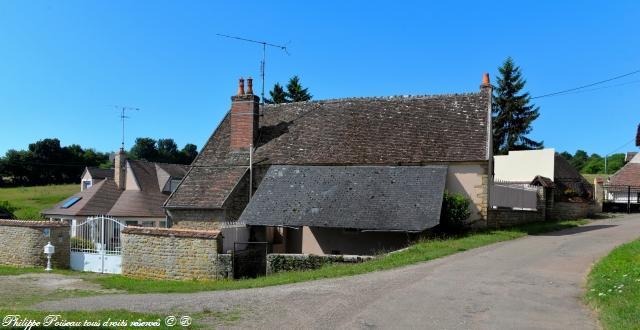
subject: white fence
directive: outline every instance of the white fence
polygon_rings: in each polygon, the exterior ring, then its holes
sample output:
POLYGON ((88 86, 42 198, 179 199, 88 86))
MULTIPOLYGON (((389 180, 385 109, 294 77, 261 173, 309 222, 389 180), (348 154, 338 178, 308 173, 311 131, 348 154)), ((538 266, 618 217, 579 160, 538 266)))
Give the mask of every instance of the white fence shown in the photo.
POLYGON ((490 185, 490 205, 492 208, 505 207, 514 209, 531 210, 537 210, 537 194, 538 188, 525 183, 507 182, 495 182, 490 185))

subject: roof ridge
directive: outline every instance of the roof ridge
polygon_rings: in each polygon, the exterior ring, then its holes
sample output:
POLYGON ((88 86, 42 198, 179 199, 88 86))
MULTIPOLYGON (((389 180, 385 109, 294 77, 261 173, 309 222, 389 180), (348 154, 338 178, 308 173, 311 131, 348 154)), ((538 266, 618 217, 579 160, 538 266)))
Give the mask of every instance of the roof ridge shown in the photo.
POLYGON ((409 94, 400 95, 378 96, 347 97, 341 98, 335 98, 316 100, 293 102, 282 103, 272 104, 265 104, 264 107, 272 108, 273 107, 277 107, 285 105, 306 104, 313 104, 332 103, 348 101, 369 100, 395 100, 402 99, 400 100, 421 99, 428 99, 442 97, 467 96, 477 95, 481 95, 483 92, 468 92, 464 93, 455 93, 433 94, 415 94, 417 95, 409 94))

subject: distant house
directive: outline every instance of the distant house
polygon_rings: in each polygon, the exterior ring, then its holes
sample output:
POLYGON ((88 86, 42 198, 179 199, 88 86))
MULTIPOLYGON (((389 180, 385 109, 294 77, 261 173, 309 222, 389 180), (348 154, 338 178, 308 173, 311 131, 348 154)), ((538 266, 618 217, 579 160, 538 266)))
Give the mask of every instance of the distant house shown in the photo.
POLYGON ((494 178, 496 182, 502 181, 516 183, 533 183, 554 189, 554 200, 560 202, 584 202, 589 203, 593 201, 594 194, 592 185, 565 159, 552 148, 537 150, 511 151, 506 155, 498 155, 494 156, 494 178))
POLYGON ((173 227, 222 229, 225 251, 231 249, 235 241, 267 241, 274 252, 326 254, 369 254, 405 246, 415 235, 439 224, 444 190, 462 194, 471 200, 471 225, 486 226, 488 192, 491 170, 491 86, 486 74, 479 92, 464 94, 358 98, 261 105, 250 87, 246 94, 241 79, 238 94, 231 97, 231 109, 210 138, 185 178, 167 201, 165 207, 173 227))
MULTIPOLYGON (((640 204, 640 154, 635 153, 631 159, 620 169, 610 177, 608 181, 604 183, 604 199, 605 203, 615 205, 606 205, 606 210, 627 210, 627 204, 640 204)), ((637 205, 633 205, 633 210, 638 209, 637 205)))
POLYGON ((41 213, 47 218, 71 220, 73 224, 81 224, 86 218, 99 215, 105 215, 115 218, 120 222, 127 225, 136 225, 150 227, 166 227, 166 217, 162 205, 177 186, 178 182, 183 178, 187 171, 187 166, 172 164, 156 163, 139 160, 127 160, 124 151, 116 155, 115 164, 120 164, 116 169, 106 170, 95 168, 86 168, 82 176, 80 192, 41 213))
POLYGON ((95 167, 86 167, 81 177, 81 192, 93 186, 93 184, 106 179, 113 179, 114 175, 114 169, 103 169, 95 167))

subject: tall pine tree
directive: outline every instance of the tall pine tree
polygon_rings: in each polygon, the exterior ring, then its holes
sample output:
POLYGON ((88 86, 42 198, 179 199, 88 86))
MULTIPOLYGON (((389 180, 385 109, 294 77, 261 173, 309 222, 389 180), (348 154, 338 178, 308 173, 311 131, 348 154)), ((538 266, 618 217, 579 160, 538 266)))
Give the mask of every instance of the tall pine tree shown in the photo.
POLYGON ((290 102, 296 102, 307 101, 311 100, 312 96, 308 92, 308 88, 303 88, 301 84, 300 85, 300 80, 298 76, 293 76, 289 81, 287 85, 287 95, 290 102))
POLYGON ((271 104, 287 103, 289 102, 287 93, 285 91, 282 86, 278 83, 276 83, 271 91, 269 92, 271 97, 270 99, 266 99, 265 102, 271 104))
POLYGON ((514 62, 512 58, 508 57, 499 69, 500 75, 497 80, 498 85, 495 90, 493 109, 493 142, 495 154, 505 154, 510 150, 522 150, 539 149, 543 147, 543 142, 537 142, 525 136, 532 131, 531 123, 539 117, 539 108, 530 103, 530 96, 528 92, 521 92, 527 82, 522 77, 520 69, 514 62))

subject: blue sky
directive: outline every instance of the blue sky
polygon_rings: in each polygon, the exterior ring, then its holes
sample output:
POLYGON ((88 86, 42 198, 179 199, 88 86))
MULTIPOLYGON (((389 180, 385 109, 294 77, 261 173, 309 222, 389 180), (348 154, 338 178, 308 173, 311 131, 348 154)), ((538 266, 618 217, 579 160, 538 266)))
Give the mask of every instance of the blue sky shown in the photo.
MULTIPOLYGON (((58 137, 63 145, 76 144, 106 152, 118 149, 120 142, 120 124, 115 104, 142 108, 128 119, 126 145, 130 147, 135 137, 174 138, 180 146, 194 142, 200 149, 228 109, 240 75, 258 77, 261 47, 216 36, 220 32, 287 45, 290 55, 271 48, 267 54, 267 87, 298 74, 316 99, 347 97, 468 92, 478 90, 483 71, 495 77, 499 64, 510 55, 523 70, 531 94, 535 96, 581 85, 640 69, 640 1, 537 1, 519 5, 511 1, 428 2, 374 1, 263 2, 121 1, 1 1, 0 8, 0 155, 12 148, 21 149, 41 138, 58 137)), ((633 138, 640 118, 637 100, 640 89, 640 73, 608 84, 620 86, 537 100, 541 113, 531 136, 560 151, 582 149, 603 154, 613 151, 633 138)), ((619 151, 636 149, 632 142, 619 151)))

